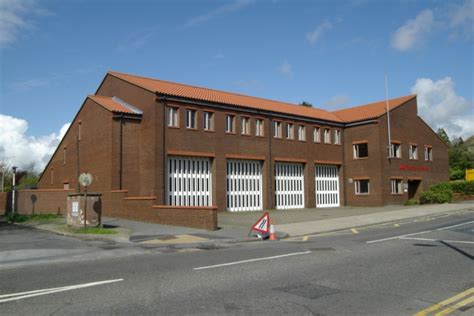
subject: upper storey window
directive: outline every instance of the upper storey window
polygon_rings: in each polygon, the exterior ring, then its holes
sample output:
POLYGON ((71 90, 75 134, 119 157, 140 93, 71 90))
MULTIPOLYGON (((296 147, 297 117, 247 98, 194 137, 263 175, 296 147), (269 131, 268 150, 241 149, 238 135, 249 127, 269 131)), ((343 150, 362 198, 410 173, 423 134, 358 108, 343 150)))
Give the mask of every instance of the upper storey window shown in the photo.
POLYGON ((391 146, 389 156, 392 158, 401 158, 401 144, 399 143, 392 143, 391 146))
POLYGON ((314 142, 319 143, 321 142, 321 137, 320 128, 318 127, 314 127, 313 134, 313 138, 314 142))
POLYGON ((250 135, 250 118, 246 117, 242 117, 241 120, 241 134, 244 135, 250 135))
POLYGON ((288 140, 294 139, 294 125, 291 123, 287 123, 286 126, 286 130, 285 135, 286 139, 290 139, 288 140))
POLYGON ((186 112, 186 128, 191 129, 196 129, 197 127, 197 120, 196 122, 197 115, 197 111, 192 109, 187 109, 186 112))
POLYGON ((368 143, 360 143, 358 144, 354 144, 353 147, 353 157, 357 159, 362 158, 367 158, 368 156, 368 143))
POLYGON ((338 144, 338 145, 342 144, 342 142, 341 131, 339 130, 334 130, 334 144, 338 144))
POLYGON ((206 131, 213 131, 214 129, 214 114, 211 112, 204 112, 203 115, 203 129, 206 131))
POLYGON ((235 133, 235 116, 233 115, 226 115, 226 132, 229 133, 235 133))
POLYGON ((324 143, 329 144, 331 144, 331 138, 330 134, 331 134, 329 129, 324 129, 324 143))
POLYGON ((301 141, 306 141, 306 129, 304 125, 299 125, 298 128, 298 140, 301 141))
POLYGON ((274 138, 282 138, 282 123, 278 121, 274 121, 273 124, 274 134, 274 138))
POLYGON ((425 154, 425 161, 432 161, 433 159, 432 147, 430 147, 426 146, 425 149, 424 156, 425 154))
POLYGON ((168 126, 171 127, 179 127, 178 114, 178 108, 170 107, 169 106, 167 110, 168 112, 168 126))
POLYGON ((256 119, 255 122, 255 132, 256 136, 264 137, 264 123, 263 119, 256 119))
POLYGON ((410 145, 409 148, 409 159, 412 160, 416 160, 418 159, 418 155, 417 146, 415 145, 410 145))

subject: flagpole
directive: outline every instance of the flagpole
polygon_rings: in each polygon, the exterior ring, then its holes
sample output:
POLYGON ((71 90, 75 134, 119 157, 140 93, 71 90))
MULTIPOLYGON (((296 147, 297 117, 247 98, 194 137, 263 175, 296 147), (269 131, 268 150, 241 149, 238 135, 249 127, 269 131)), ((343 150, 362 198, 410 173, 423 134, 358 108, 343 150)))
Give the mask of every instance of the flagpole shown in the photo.
POLYGON ((385 73, 385 88, 386 106, 387 120, 388 140, 388 153, 389 153, 388 157, 389 159, 392 158, 393 154, 392 152, 391 137, 390 115, 389 107, 388 94, 388 85, 387 80, 388 82, 387 76, 385 73))

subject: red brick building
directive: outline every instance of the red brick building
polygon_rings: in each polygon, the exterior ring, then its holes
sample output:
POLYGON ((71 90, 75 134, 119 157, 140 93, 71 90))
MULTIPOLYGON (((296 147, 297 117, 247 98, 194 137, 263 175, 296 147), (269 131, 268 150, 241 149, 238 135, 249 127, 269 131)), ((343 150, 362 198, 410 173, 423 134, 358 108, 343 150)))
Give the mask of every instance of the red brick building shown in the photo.
POLYGON ((153 217, 156 212, 173 216, 180 214, 179 221, 185 221, 193 214, 212 210, 245 211, 268 209, 291 209, 307 207, 335 207, 343 205, 372 205, 399 204, 417 195, 431 184, 448 179, 448 159, 447 146, 417 114, 416 96, 412 95, 389 100, 390 118, 390 143, 389 141, 385 101, 331 112, 325 110, 114 72, 108 72, 94 95, 87 97, 42 175, 39 186, 43 190, 78 190, 77 176, 83 172, 92 173, 94 181, 90 190, 104 193, 104 211, 106 215, 162 221, 153 217))

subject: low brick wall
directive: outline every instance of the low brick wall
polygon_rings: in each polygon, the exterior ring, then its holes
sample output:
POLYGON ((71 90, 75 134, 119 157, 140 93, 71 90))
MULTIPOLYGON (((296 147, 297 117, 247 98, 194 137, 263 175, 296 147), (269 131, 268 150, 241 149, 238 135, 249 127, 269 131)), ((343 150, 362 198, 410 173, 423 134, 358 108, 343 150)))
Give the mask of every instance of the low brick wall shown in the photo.
POLYGON ((6 213, 7 211, 7 205, 8 193, 6 192, 0 192, 0 214, 2 215, 6 213))
POLYGON ((159 219, 160 223, 171 225, 177 225, 210 230, 217 230, 217 207, 181 207, 161 206, 153 205, 153 216, 159 219))
POLYGON ((474 195, 466 195, 459 193, 455 193, 453 194, 453 198, 456 202, 457 201, 474 200, 474 195))
POLYGON ((16 192, 16 209, 19 214, 35 214, 48 213, 61 214, 65 215, 67 212, 67 194, 74 191, 72 190, 53 190, 40 189, 36 190, 20 190, 16 192))

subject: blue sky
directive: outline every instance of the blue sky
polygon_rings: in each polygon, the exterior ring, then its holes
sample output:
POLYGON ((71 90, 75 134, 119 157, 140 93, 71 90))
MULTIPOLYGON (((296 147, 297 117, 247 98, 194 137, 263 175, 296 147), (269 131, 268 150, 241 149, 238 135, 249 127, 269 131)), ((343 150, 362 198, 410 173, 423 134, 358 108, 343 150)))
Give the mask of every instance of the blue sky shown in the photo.
POLYGON ((33 142, 47 143, 44 150, 50 152, 61 136, 60 129, 71 120, 87 94, 93 94, 107 71, 112 70, 296 103, 305 100, 318 107, 330 110, 384 99, 384 73, 388 74, 389 98, 418 92, 419 113, 434 128, 445 127, 452 136, 468 136, 474 134, 473 120, 473 77, 474 1, 363 1, 259 1, 245 0, 223 1, 94 1, 78 0, 68 1, 0 0, 0 48, 1 70, 0 113, 4 132, 0 139, 4 153, 9 145, 5 130, 19 130, 11 138, 23 138, 26 144, 33 142))

